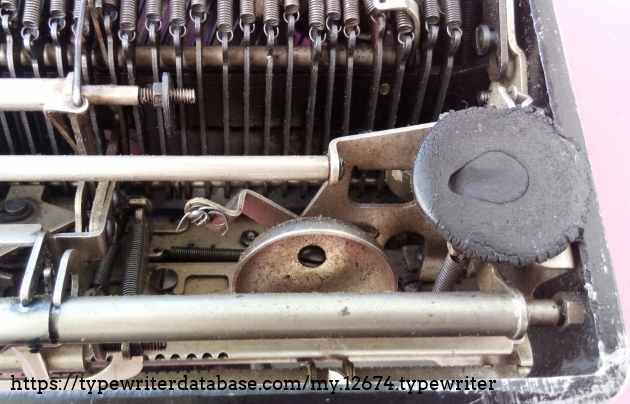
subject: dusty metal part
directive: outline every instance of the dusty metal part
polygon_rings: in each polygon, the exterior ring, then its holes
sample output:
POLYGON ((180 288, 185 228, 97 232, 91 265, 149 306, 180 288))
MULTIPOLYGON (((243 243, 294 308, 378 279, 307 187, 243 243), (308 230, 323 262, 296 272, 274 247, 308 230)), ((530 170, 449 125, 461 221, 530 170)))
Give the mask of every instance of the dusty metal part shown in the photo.
POLYGON ((510 0, 501 0, 506 2, 507 26, 507 38, 510 55, 511 56, 508 65, 508 69, 506 73, 506 80, 501 83, 507 88, 515 86, 519 93, 526 95, 528 94, 527 63, 526 57, 524 52, 520 47, 517 41, 516 34, 516 18, 515 5, 516 1, 510 0))
MULTIPOLYGON (((315 293, 280 294, 117 296, 71 298, 62 303, 56 325, 61 343, 99 343, 133 341, 160 341, 271 338, 405 337, 418 336, 504 336, 514 339, 522 338, 527 329, 527 304, 520 294, 465 292, 448 293, 377 293, 361 294, 345 293, 327 294, 327 299, 315 293)), ((50 302, 42 306, 42 298, 37 297, 32 304, 33 318, 26 322, 14 320, 28 317, 14 311, 19 301, 9 298, 0 300, 0 318, 12 326, 0 329, 0 344, 20 344, 25 337, 41 329, 41 325, 33 327, 35 321, 43 321, 48 327, 50 302), (43 310, 45 315, 38 317, 33 314, 43 310)))
POLYGON ((583 303, 575 293, 563 292, 559 292, 554 295, 553 300, 559 307, 561 315, 559 321, 560 329, 563 331, 581 325, 585 322, 585 307, 583 303))
MULTIPOLYGON (((575 270, 575 264, 570 246, 563 252, 557 256, 549 260, 539 264, 538 263, 524 267, 514 267, 506 265, 494 265, 494 269, 499 276, 508 284, 519 291, 528 298, 533 297, 537 289, 544 284, 554 279, 567 274, 575 270)), ((476 260, 472 260, 472 265, 475 272, 479 266, 484 264, 476 260)))
POLYGON ((304 360, 339 360, 344 358, 354 363, 381 361, 411 361, 434 360, 442 366, 456 359, 467 362, 471 365, 483 363, 483 357, 496 356, 509 357, 517 344, 505 337, 437 337, 435 338, 378 338, 310 339, 260 340, 180 342, 169 343, 166 351, 150 353, 148 366, 152 366, 154 361, 167 362, 172 366, 177 364, 167 360, 176 355, 184 359, 192 354, 195 358, 194 364, 200 363, 210 365, 249 363, 293 363, 304 360), (472 353, 479 356, 471 358, 472 353), (469 362, 464 358, 469 357, 469 362))
MULTIPOLYGON (((169 292, 175 295, 181 295, 185 294, 189 295, 213 293, 214 294, 226 294, 230 293, 233 278, 236 265, 235 263, 174 263, 164 264, 164 267, 173 271, 177 277, 177 282, 169 292)), ((154 294, 158 291, 150 287, 152 275, 163 266, 157 267, 150 264, 145 283, 145 287, 144 294, 154 294)))
POLYGON ((343 220, 369 232, 377 231, 376 241, 383 246, 392 237, 403 232, 414 232, 422 235, 425 239, 425 260, 442 262, 447 252, 445 242, 423 216, 415 202, 396 204, 360 204, 349 200, 348 193, 351 180, 350 172, 355 165, 362 170, 411 170, 415 155, 421 143, 433 124, 415 126, 373 133, 345 137, 333 140, 330 145, 329 154, 332 162, 342 158, 346 166, 346 174, 339 179, 339 172, 335 169, 336 165, 331 165, 331 178, 325 182, 301 216, 306 217, 322 216, 343 220))
POLYGON ((35 235, 40 229, 51 233, 55 233, 69 229, 75 220, 73 212, 67 210, 43 201, 42 197, 45 191, 45 185, 13 185, 8 193, 6 200, 21 198, 30 202, 33 206, 33 213, 28 217, 20 221, 0 225, 0 256, 7 254, 21 247, 28 247, 32 246, 35 239, 35 235))
POLYGON ((494 107, 498 109, 502 109, 515 108, 516 104, 510 95, 505 87, 497 85, 498 86, 491 86, 492 88, 488 96, 488 99, 486 105, 488 107, 494 107))
POLYGON ((233 293, 296 293, 319 292, 345 292, 360 293, 393 292, 397 290, 397 278, 394 266, 381 247, 364 231, 341 221, 323 218, 302 218, 285 222, 260 235, 243 253, 237 266, 232 287, 233 293))

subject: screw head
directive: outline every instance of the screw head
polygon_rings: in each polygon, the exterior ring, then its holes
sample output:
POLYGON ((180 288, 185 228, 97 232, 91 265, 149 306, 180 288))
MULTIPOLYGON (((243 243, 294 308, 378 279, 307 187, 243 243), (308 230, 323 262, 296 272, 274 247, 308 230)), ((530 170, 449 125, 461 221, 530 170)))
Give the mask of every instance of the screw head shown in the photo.
POLYGON ((253 230, 246 230, 241 234, 240 238, 240 242, 243 246, 247 247, 254 241, 256 237, 258 237, 259 233, 253 230))
POLYGON ((15 198, 5 202, 4 208, 6 213, 11 216, 18 216, 24 213, 28 210, 28 202, 21 198, 15 198))
POLYGON ((159 292, 163 293, 167 293, 173 290, 177 284, 178 280, 178 275, 174 270, 166 268, 159 268, 151 274, 150 283, 153 288, 159 292))
POLYGON ((27 218, 31 215, 33 211, 33 207, 32 203, 25 199, 21 198, 15 198, 5 202, 0 208, 0 222, 10 222, 19 221, 27 218))
POLYGON ((476 29, 476 53, 480 56, 487 54, 491 46, 495 44, 496 40, 496 35, 493 30, 486 25, 481 23, 476 29))

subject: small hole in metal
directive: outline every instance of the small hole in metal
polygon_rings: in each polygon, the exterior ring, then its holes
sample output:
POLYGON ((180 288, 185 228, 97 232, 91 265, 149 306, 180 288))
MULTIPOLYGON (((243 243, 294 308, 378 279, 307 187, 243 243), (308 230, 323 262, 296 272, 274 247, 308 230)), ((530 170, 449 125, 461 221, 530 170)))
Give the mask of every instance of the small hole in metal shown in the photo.
POLYGON ((319 266, 323 264, 326 260, 326 255, 324 251, 321 247, 314 245, 310 245, 301 249, 298 253, 298 259, 301 264, 306 267, 310 268, 314 268, 319 266))

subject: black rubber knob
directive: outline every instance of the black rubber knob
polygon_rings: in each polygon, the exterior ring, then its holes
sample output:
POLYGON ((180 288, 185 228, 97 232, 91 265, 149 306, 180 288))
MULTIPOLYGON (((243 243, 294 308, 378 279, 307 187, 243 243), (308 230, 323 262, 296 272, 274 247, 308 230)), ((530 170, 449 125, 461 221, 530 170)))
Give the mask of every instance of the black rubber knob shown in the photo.
POLYGON ((521 266, 544 261, 560 253, 577 238, 584 223, 591 191, 588 163, 579 145, 566 136, 554 122, 531 107, 504 110, 473 108, 451 113, 436 123, 424 141, 417 155, 413 173, 413 185, 416 202, 431 223, 457 249, 466 255, 488 261, 521 266))

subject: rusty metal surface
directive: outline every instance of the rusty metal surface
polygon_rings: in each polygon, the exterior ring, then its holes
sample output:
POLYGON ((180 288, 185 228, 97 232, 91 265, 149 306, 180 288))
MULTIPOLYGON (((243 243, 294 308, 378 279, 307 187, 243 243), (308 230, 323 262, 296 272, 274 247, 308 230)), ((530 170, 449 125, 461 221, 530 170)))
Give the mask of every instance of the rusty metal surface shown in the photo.
POLYGON ((373 241, 368 234, 357 228, 340 221, 323 218, 303 218, 286 222, 269 230, 258 237, 243 254, 237 266, 232 287, 233 293, 334 292, 392 292, 397 290, 397 279, 394 266, 380 246, 373 241), (320 265, 313 267, 306 266, 297 258, 302 249, 311 246, 320 247, 325 253, 325 259, 320 265))

